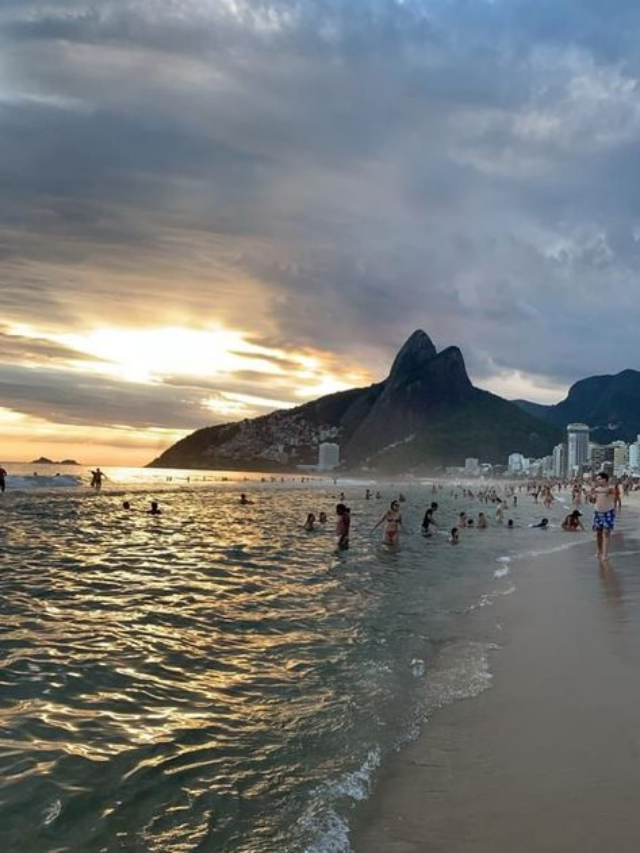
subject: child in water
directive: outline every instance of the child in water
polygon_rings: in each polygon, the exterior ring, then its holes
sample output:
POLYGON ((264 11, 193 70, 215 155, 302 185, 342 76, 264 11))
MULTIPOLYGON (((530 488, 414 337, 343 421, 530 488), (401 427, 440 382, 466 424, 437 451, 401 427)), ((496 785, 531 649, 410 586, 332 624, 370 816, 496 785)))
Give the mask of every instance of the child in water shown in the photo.
POLYGON ((342 502, 336 505, 336 514, 338 518, 336 528, 336 534, 338 538, 337 543, 338 550, 347 550, 349 546, 350 516, 350 511, 342 502))
POLYGON ((455 545, 459 543, 459 532, 457 526, 451 529, 450 535, 448 540, 450 544, 455 545))
POLYGON ((399 510, 399 502, 396 500, 392 500, 390 507, 384 514, 374 527, 374 530, 384 523, 385 527, 383 538, 383 543, 387 545, 394 546, 399 545, 399 535, 402 528, 402 517, 399 510))
POLYGON ((308 513, 307 518, 304 524, 304 528, 306 531, 310 531, 314 530, 315 520, 315 515, 312 513, 308 513))

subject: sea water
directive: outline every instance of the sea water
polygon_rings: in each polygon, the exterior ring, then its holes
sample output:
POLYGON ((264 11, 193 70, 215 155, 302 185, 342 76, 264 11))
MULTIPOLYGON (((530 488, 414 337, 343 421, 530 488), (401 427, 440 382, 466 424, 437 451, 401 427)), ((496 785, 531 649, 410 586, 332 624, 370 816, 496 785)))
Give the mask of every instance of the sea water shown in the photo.
POLYGON ((459 546, 448 545, 446 534, 460 512, 492 511, 447 486, 435 495, 429 485, 379 485, 383 498, 365 500, 365 484, 267 480, 211 473, 110 470, 102 494, 90 491, 86 469, 14 473, 0 502, 0 656, 0 848, 7 853, 147 851, 151 853, 268 853, 347 853, 351 815, 384 771, 386 758, 417 734, 441 705, 470 698, 491 686, 490 654, 496 640, 491 603, 517 590, 516 555, 570 546, 576 540, 558 530, 530 530, 527 524, 545 514, 559 522, 565 507, 546 513, 521 494, 520 507, 509 510, 517 529, 495 524, 488 530, 464 531, 459 546), (399 549, 385 548, 372 528, 400 488, 408 498, 402 509, 406 528, 399 549), (352 513, 351 550, 338 553, 335 547, 335 505, 342 489, 352 513), (442 532, 426 540, 419 532, 424 509, 435 498, 442 532), (307 513, 328 513, 328 523, 309 533, 302 529, 307 513), (161 516, 146 512, 150 499, 160 501, 161 516), (246 492, 252 504, 240 506, 239 491, 246 492))

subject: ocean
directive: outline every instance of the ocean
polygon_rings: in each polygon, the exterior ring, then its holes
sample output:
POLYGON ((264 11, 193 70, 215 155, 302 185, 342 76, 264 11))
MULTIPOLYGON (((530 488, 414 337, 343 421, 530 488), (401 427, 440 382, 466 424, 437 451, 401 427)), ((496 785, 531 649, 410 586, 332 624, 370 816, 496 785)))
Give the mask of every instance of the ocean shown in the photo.
POLYGON ((11 468, 7 492, 0 496, 1 674, 0 707, 0 848, 7 853, 113 853, 123 851, 154 853, 349 853, 352 820, 385 769, 386 761, 419 733, 441 706, 471 698, 491 688, 491 652, 502 639, 490 606, 501 596, 517 594, 517 558, 571 547, 585 536, 564 533, 557 527, 567 507, 559 505, 547 513, 523 493, 505 517, 515 519, 515 530, 492 522, 489 529, 464 531, 459 546, 448 545, 446 534, 460 511, 494 513, 447 484, 437 495, 428 483, 303 482, 251 475, 105 468, 108 478, 100 495, 89 490, 87 469, 27 468, 11 468), (373 525, 401 490, 405 531, 399 549, 386 549, 373 525), (352 513, 351 550, 335 552, 335 507, 342 490, 352 513), (441 533, 426 540, 420 533, 421 518, 430 501, 437 500, 441 533), (309 533, 302 528, 307 513, 328 513, 328 523, 309 533), (546 532, 527 525, 547 514, 555 526, 546 532), (150 500, 158 500, 162 515, 147 514, 150 500), (383 497, 365 501, 366 485, 383 497), (239 505, 241 490, 252 503, 239 505))

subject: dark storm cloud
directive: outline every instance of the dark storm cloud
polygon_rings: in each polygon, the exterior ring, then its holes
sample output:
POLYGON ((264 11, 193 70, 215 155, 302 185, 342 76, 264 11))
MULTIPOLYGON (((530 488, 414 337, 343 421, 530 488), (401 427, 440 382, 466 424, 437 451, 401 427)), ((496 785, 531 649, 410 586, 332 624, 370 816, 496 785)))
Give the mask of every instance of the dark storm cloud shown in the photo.
POLYGON ((178 0, 174 3, 5 0, 0 9, 3 76, 0 85, 0 312, 10 318, 76 323, 83 316, 113 319, 177 306, 197 316, 247 317, 257 338, 285 347, 328 348, 383 375, 395 349, 416 326, 424 326, 439 346, 460 343, 475 377, 484 381, 516 369, 564 383, 590 373, 638 367, 635 330, 640 314, 634 293, 640 267, 640 198, 636 147, 640 139, 640 95, 636 41, 640 12, 637 2, 594 0, 405 1, 281 0, 249 3, 178 0), (131 285, 125 277, 158 270, 151 283, 131 285), (616 347, 597 328, 615 328, 616 347), (259 283, 260 298, 247 289, 246 279, 259 283))

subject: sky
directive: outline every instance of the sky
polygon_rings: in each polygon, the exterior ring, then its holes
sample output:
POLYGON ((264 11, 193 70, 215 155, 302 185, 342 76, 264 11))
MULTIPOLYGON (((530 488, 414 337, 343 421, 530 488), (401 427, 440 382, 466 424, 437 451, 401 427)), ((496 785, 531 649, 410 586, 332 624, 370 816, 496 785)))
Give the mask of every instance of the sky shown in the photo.
POLYGON ((0 459, 47 457, 101 464, 145 464, 180 437, 199 427, 248 417, 384 378, 396 351, 416 328, 423 328, 439 347, 460 345, 473 382, 503 396, 552 403, 562 399, 571 383, 586 376, 640 367, 638 351, 640 247, 640 4, 635 0, 231 0, 1 0, 0 5, 0 459))

